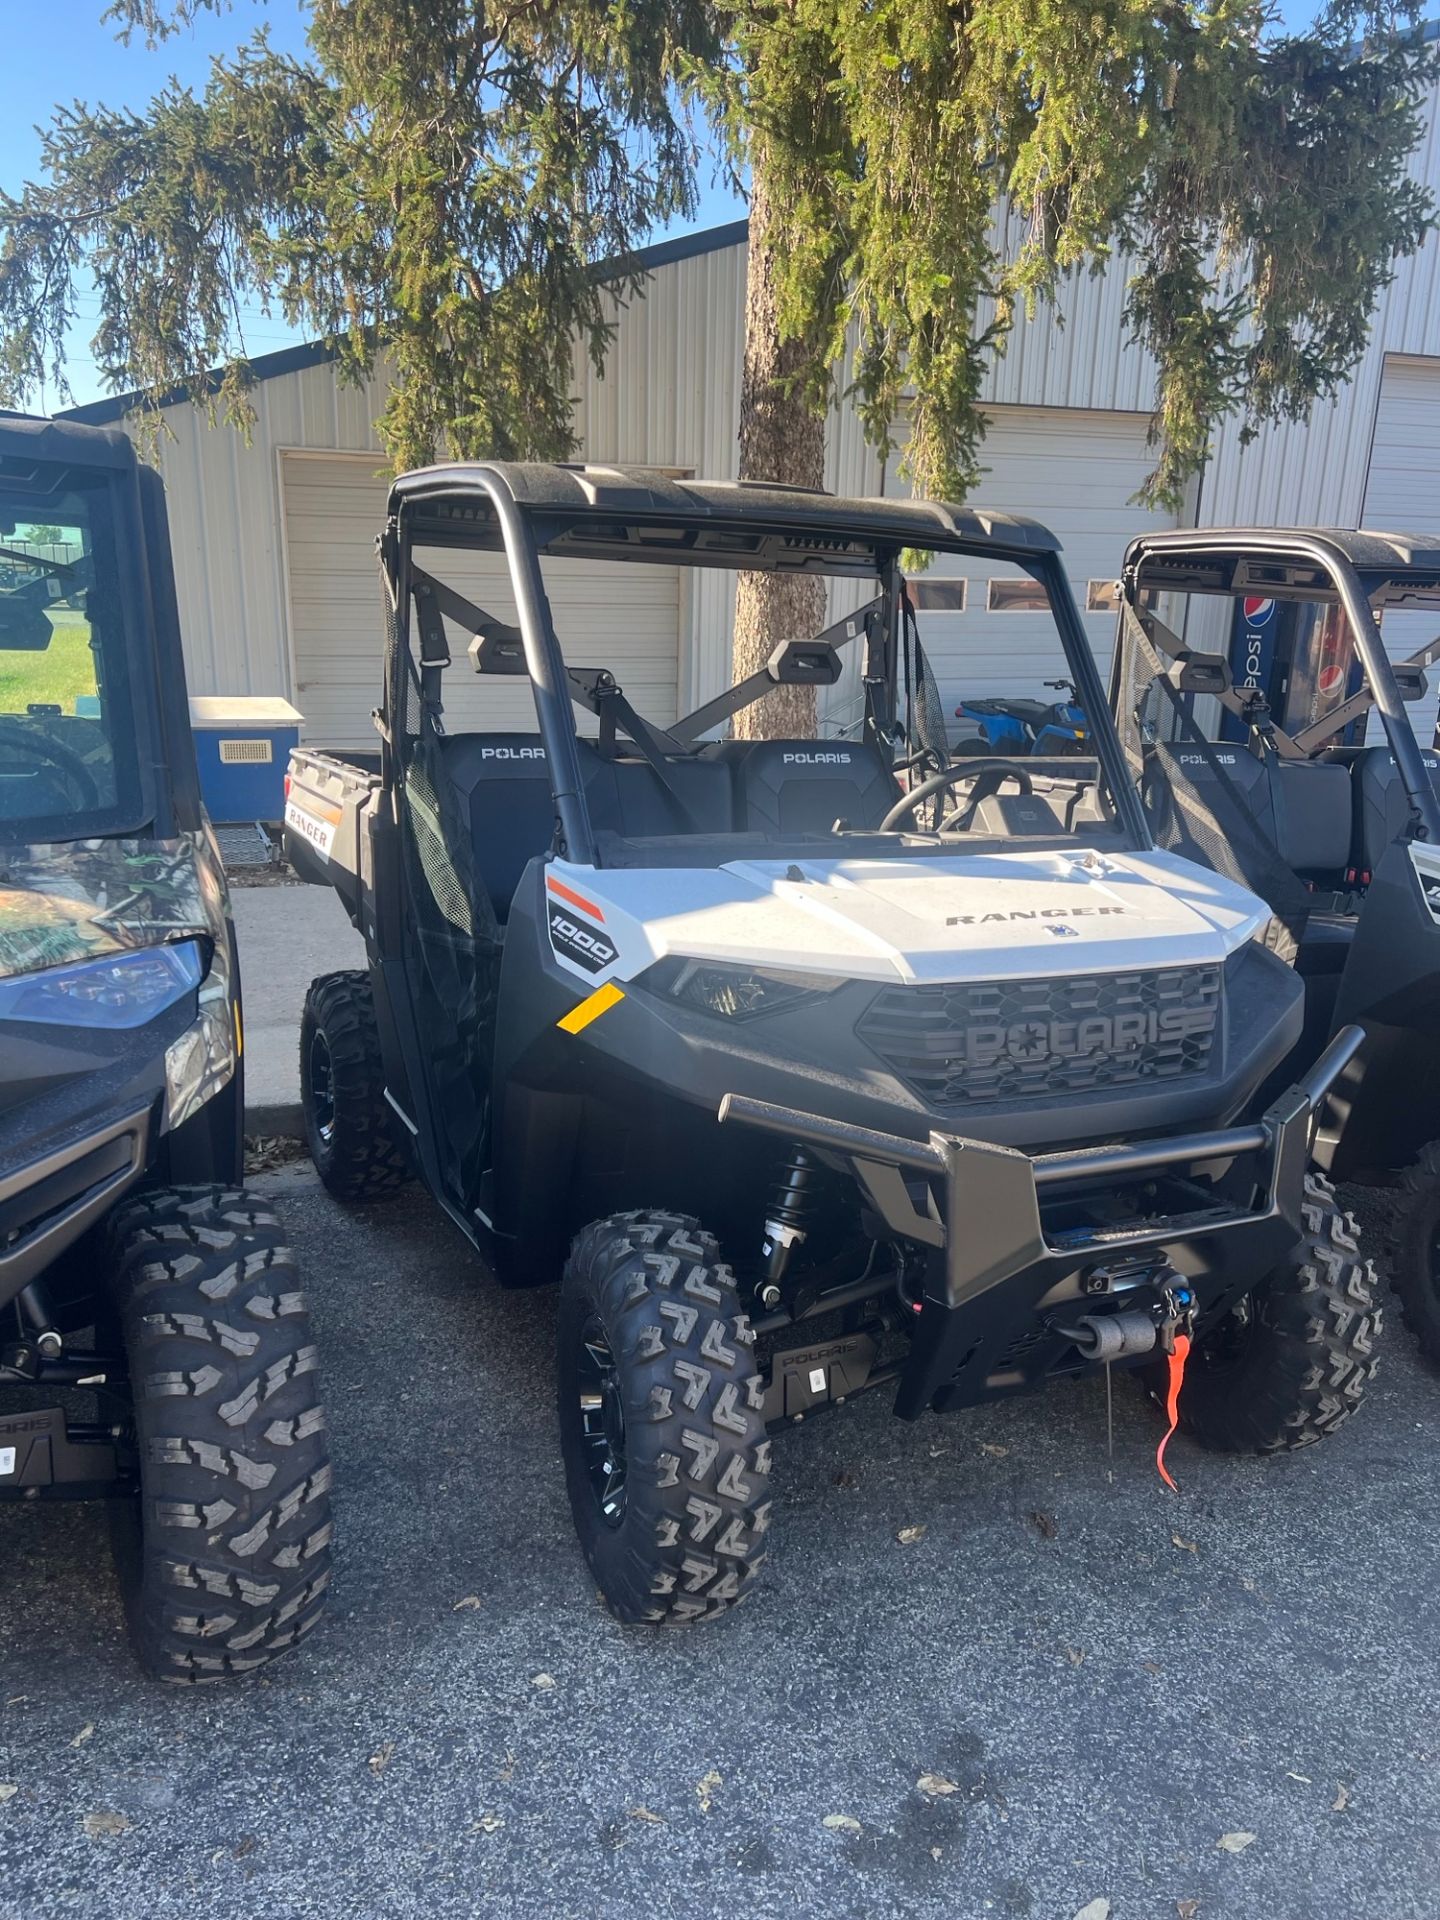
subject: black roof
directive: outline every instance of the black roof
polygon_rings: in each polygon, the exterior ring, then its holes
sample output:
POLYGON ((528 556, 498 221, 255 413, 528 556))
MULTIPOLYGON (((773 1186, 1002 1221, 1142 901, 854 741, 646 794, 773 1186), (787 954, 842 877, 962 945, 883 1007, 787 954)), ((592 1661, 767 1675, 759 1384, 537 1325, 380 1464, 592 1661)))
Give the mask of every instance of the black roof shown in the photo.
POLYGON ((119 429, 102 429, 67 420, 0 410, 0 456, 10 463, 7 473, 23 482, 18 466, 28 461, 133 469, 138 462, 133 442, 119 429))
POLYGON ((1197 577, 1186 582, 1194 590, 1230 591, 1236 582, 1221 573, 1221 567, 1233 561, 1272 562, 1294 576, 1288 583, 1300 589, 1321 557, 1347 560, 1357 571, 1431 576, 1440 573, 1440 534, 1318 527, 1205 527, 1147 533, 1132 541, 1126 553, 1126 569, 1141 564, 1150 583, 1196 569, 1197 577))
POLYGON ((492 547, 502 544, 493 499, 508 498, 532 518, 542 550, 603 557, 738 567, 810 567, 819 572, 869 571, 877 554, 900 549, 971 551, 1021 558, 1060 551, 1060 541, 1039 522, 977 506, 891 498, 843 498, 819 491, 770 483, 676 479, 646 468, 535 463, 448 463, 403 474, 391 486, 391 510, 407 506, 419 536, 445 544, 492 547))

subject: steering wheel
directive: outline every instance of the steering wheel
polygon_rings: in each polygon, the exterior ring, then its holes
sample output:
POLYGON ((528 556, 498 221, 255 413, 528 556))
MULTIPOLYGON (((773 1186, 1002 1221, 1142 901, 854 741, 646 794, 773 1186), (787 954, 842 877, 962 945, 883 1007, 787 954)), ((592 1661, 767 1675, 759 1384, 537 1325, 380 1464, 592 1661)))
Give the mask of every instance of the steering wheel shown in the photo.
POLYGON ((80 807, 99 807, 100 792, 83 758, 75 751, 44 732, 5 718, 0 718, 0 749, 20 752, 44 766, 48 766, 59 772, 76 790, 80 807))
POLYGON ((958 762, 930 776, 908 792, 887 812, 878 830, 884 832, 893 831, 908 813, 914 826, 914 809, 919 803, 955 786, 989 777, 983 791, 971 795, 972 807, 982 798, 996 791, 1006 777, 1015 779, 1022 793, 1033 793, 1033 782, 1029 774, 1012 758, 976 758, 958 762))

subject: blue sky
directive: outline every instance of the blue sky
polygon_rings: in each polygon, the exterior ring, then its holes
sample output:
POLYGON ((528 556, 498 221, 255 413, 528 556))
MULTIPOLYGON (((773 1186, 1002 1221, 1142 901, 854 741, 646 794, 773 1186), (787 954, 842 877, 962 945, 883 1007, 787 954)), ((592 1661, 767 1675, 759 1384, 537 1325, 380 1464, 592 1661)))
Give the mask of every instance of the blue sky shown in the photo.
MULTIPOLYGON (((124 47, 99 22, 106 0, 7 0, 0 45, 0 186, 13 193, 36 172, 40 144, 35 123, 47 121, 57 102, 81 101, 141 109, 172 74, 196 89, 204 84, 211 55, 231 50, 257 26, 267 24, 275 46, 299 51, 304 47, 303 10, 297 0, 238 0, 231 13, 211 16, 150 52, 137 37, 124 47)), ((84 298, 67 372, 79 402, 104 392, 87 353, 98 303, 84 298)), ((254 355, 292 343, 296 337, 280 319, 256 312, 246 315, 246 347, 254 355)), ((706 186, 699 216, 686 226, 708 227, 740 216, 745 209, 725 188, 706 186)), ((1285 0, 1283 11, 1289 24, 1303 25, 1317 10, 1310 0, 1285 0)))

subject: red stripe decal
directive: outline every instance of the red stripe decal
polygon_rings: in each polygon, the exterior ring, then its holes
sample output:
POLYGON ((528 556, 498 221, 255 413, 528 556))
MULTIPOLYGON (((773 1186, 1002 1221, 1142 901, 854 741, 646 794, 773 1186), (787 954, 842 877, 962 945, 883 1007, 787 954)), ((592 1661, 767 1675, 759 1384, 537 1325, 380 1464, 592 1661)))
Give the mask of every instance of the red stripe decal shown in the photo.
POLYGON ((603 924, 604 915, 601 909, 585 897, 551 876, 547 876, 547 889, 577 907, 603 924))

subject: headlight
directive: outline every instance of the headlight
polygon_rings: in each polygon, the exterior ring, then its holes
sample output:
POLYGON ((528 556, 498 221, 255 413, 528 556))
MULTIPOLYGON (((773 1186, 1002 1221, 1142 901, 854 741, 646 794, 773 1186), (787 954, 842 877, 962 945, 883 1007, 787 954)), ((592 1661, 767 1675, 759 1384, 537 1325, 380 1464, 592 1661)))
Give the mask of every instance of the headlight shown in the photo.
POLYGON ((847 983, 833 976, 701 961, 673 955, 648 968, 636 983, 712 1015, 737 1020, 753 1019, 828 993, 847 983))
POLYGON ((132 1030, 148 1022, 197 987, 206 972, 199 943, 192 941, 111 955, 0 982, 0 1019, 83 1028, 132 1030))
POLYGON ((211 966, 199 993, 199 1016, 167 1050, 165 1057, 166 1092, 162 1132, 176 1128, 231 1080, 240 1054, 240 1037, 237 1027, 238 1014, 232 1007, 229 943, 223 936, 215 942, 211 966))

